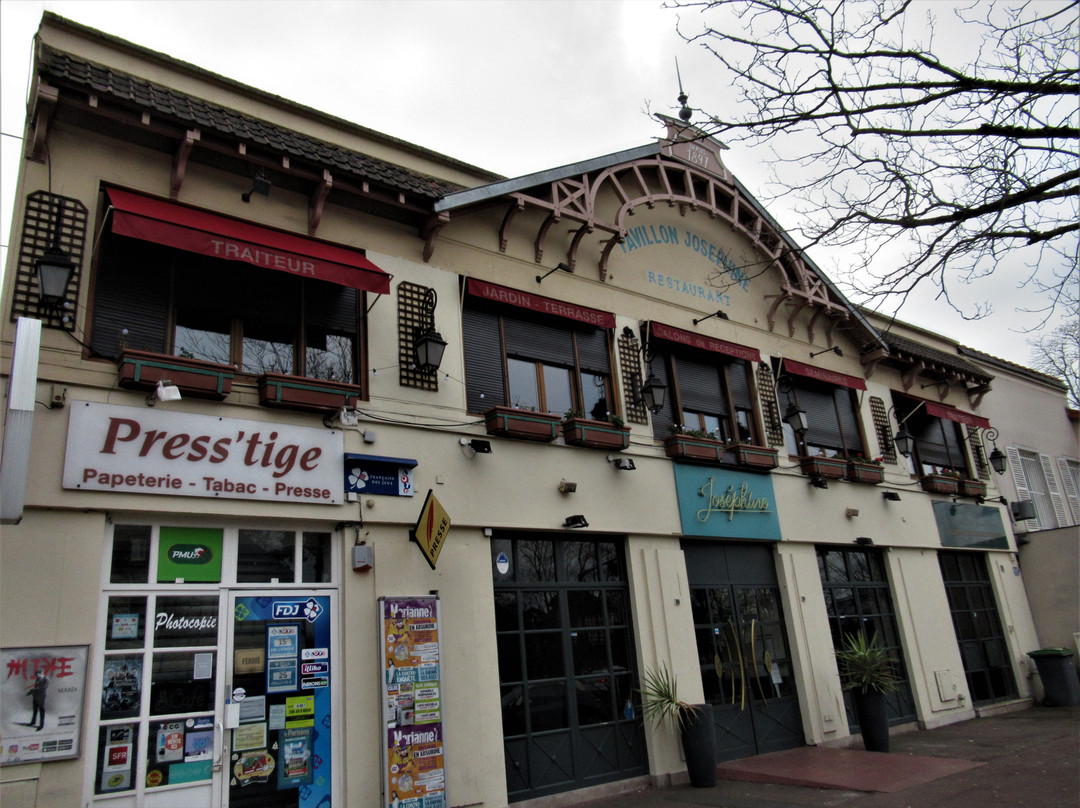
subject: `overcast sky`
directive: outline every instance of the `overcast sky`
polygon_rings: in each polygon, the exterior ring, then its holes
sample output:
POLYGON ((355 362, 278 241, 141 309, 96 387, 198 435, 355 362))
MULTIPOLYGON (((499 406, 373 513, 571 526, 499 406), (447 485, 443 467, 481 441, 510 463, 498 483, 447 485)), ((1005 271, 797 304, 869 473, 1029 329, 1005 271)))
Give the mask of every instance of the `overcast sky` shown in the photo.
MULTIPOLYGON (((19 158, 23 128, 32 39, 45 10, 269 92, 507 176, 517 176, 649 143, 664 130, 648 113, 675 113, 678 90, 675 59, 691 105, 714 110, 735 100, 732 89, 724 85, 714 58, 701 48, 684 43, 676 33, 677 12, 663 9, 660 0, 376 0, 358 1, 288 0, 140 0, 0 0, 0 69, 3 139, 0 232, 5 248, 10 237, 11 206, 19 158)), ((993 299, 996 312, 990 319, 971 323, 928 297, 907 303, 899 317, 1000 357, 1027 365, 1030 353, 1021 329, 1038 321, 1016 310, 1035 303, 1001 277, 986 280, 968 300, 993 299)), ((738 147, 724 153, 726 164, 751 192, 765 192, 767 155, 738 147)), ((810 255, 835 280, 845 255, 821 252, 810 255)), ((790 208, 770 204, 769 211, 784 227, 798 224, 794 199, 790 208)), ((695 12, 682 12, 689 25, 697 21, 695 12)))

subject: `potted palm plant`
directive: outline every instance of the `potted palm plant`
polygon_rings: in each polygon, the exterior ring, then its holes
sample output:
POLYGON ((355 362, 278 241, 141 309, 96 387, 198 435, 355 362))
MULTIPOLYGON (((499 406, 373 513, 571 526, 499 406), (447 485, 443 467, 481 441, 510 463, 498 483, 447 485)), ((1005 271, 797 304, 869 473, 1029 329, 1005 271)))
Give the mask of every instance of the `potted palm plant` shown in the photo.
POLYGON ((850 691, 865 749, 869 751, 889 752, 889 735, 886 694, 898 689, 899 679, 895 670, 895 660, 889 655, 876 634, 868 641, 864 632, 846 634, 843 646, 836 654, 841 670, 844 690, 850 691))
POLYGON ((691 785, 698 788, 712 787, 716 785, 716 746, 712 715, 712 706, 708 704, 688 704, 678 697, 676 677, 662 664, 659 668, 650 668, 643 673, 638 691, 641 696, 643 716, 659 725, 664 724, 679 732, 691 785))

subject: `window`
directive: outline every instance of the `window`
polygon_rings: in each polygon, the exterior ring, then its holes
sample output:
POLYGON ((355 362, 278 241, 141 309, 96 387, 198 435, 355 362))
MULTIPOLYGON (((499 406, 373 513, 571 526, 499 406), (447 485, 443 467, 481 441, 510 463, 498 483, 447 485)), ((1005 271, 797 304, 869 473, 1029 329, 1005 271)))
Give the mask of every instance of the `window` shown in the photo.
POLYGON ((317 280, 302 279, 283 272, 196 254, 108 233, 103 238, 95 286, 91 348, 96 355, 116 357, 124 347, 231 365, 250 375, 276 373, 353 383, 357 381, 360 351, 361 298, 357 289, 317 280))
POLYGON ((668 388, 664 409, 653 418, 654 436, 661 440, 670 433, 671 424, 678 424, 687 430, 698 430, 725 442, 759 444, 752 404, 748 362, 716 353, 674 349, 662 344, 654 354, 649 368, 668 388))
POLYGON ((1006 450, 1017 493, 1021 500, 1029 500, 1034 503, 1036 514, 1035 519, 1027 520, 1026 524, 1029 531, 1051 529, 1071 524, 1055 477, 1050 457, 1031 451, 1009 446, 1006 450))
POLYGON ((522 309, 497 308, 472 300, 464 312, 466 381, 469 411, 479 413, 497 405, 561 414, 576 410, 595 420, 608 420, 613 413, 609 337, 606 329, 559 317, 548 317, 522 309))
POLYGON ((864 444, 858 422, 857 407, 853 389, 807 378, 788 376, 785 384, 780 387, 780 409, 782 413, 793 403, 806 412, 808 428, 801 440, 785 421, 783 428, 787 450, 791 455, 808 456, 824 455, 830 457, 841 455, 858 456, 864 454, 864 444))
POLYGON ((898 421, 906 426, 914 439, 914 449, 910 460, 912 472, 920 475, 947 472, 956 472, 967 477, 974 477, 970 470, 960 424, 951 420, 929 415, 919 401, 896 396, 894 400, 898 421))

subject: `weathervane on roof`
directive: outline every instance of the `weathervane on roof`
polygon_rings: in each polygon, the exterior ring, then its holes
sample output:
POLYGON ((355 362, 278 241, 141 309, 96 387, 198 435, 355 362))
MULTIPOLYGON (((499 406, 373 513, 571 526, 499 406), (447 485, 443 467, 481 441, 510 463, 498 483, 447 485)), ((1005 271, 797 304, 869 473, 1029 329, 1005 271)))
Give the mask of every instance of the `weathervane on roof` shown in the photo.
POLYGON ((687 105, 688 95, 684 92, 681 81, 681 75, 679 71, 677 56, 675 62, 679 89, 679 93, 677 99, 681 106, 679 113, 679 118, 685 122, 688 122, 692 116, 692 111, 687 105))

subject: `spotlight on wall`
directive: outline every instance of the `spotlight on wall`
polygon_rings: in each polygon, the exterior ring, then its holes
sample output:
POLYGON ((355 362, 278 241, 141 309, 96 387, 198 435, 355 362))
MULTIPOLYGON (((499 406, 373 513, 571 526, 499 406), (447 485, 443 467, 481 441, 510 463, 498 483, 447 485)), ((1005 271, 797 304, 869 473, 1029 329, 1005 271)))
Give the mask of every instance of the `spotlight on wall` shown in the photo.
POLYGON ((488 454, 492 453, 492 449, 491 442, 483 439, 471 439, 462 437, 459 441, 462 450, 466 457, 473 458, 477 454, 488 454))
POLYGON ((567 516, 562 527, 570 529, 577 529, 586 528, 590 525, 582 514, 567 516))
POLYGON ((809 481, 809 484, 814 487, 820 489, 828 489, 828 483, 826 479, 822 477, 818 476, 812 476, 809 481))
POLYGON ((853 508, 847 508, 845 511, 845 517, 850 518, 854 518, 858 517, 860 513, 859 509, 853 508))
POLYGON ((866 537, 857 537, 854 541, 855 544, 861 546, 874 546, 874 542, 872 538, 866 537))
POLYGON ((884 500, 888 501, 897 502, 901 501, 901 498, 898 492, 892 491, 884 491, 882 494, 884 500))
POLYGON ((835 354, 840 357, 843 357, 843 352, 839 346, 835 346, 819 351, 810 353, 810 358, 813 358, 822 354, 831 352, 835 354))
POLYGON ((257 193, 260 195, 268 197, 271 189, 271 182, 264 170, 260 169, 253 181, 253 185, 252 189, 241 196, 243 202, 250 203, 252 194, 257 193))
POLYGON ((556 267, 550 270, 542 276, 540 275, 535 276, 537 283, 542 283, 543 280, 552 274, 560 270, 569 273, 573 273, 573 269, 569 265, 564 262, 560 262, 556 267))
POLYGON ((615 455, 607 455, 607 462, 612 463, 617 470, 635 470, 636 466, 632 458, 622 457, 615 455))
POLYGON ((559 482, 558 486, 558 490, 560 493, 567 494, 576 492, 577 488, 577 483, 572 481, 568 481, 564 479, 559 482))
POLYGON ((177 401, 182 399, 181 391, 178 386, 174 385, 168 380, 159 380, 154 391, 147 396, 147 405, 153 407, 158 400, 166 402, 173 401, 177 401))

